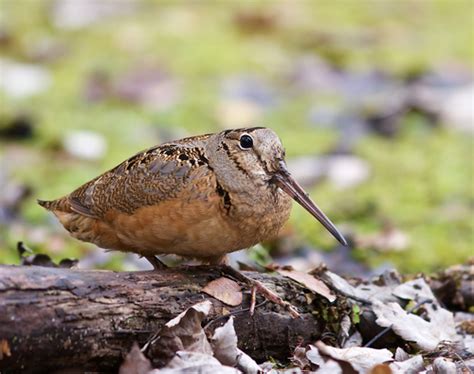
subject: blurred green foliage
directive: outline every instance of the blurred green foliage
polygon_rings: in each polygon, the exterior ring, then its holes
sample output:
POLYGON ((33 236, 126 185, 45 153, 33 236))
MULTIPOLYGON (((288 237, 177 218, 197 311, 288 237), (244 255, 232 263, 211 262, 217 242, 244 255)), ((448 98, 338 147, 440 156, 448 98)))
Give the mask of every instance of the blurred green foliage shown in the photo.
MULTIPOLYGON (((35 203, 34 198, 54 199, 66 193, 139 150, 160 142, 168 129, 174 134, 195 134, 220 130, 215 106, 219 99, 219 81, 230 74, 249 72, 280 85, 282 73, 296 56, 315 52, 339 67, 358 70, 378 68, 406 78, 444 62, 455 61, 473 64, 472 1, 298 1, 294 2, 214 1, 192 2, 145 1, 137 12, 104 20, 79 30, 58 29, 52 26, 48 15, 53 1, 1 0, 0 25, 11 33, 14 43, 4 50, 4 56, 22 61, 30 48, 41 40, 51 38, 66 46, 67 54, 48 66, 52 75, 52 86, 45 92, 28 99, 16 100, 0 93, 0 114, 7 117, 26 110, 35 119, 37 136, 19 144, 1 143, 0 156, 15 147, 21 148, 25 155, 12 161, 8 170, 12 179, 32 186, 35 194, 22 205, 21 220, 27 225, 25 230, 0 227, 0 262, 18 263, 14 245, 38 225, 52 225, 53 219, 35 203), (116 77, 138 61, 156 61, 180 81, 182 92, 178 105, 159 112, 128 103, 111 100, 90 104, 82 98, 86 75, 99 70, 116 77), (61 140, 72 129, 91 129, 107 138, 108 151, 105 159, 92 162, 62 156, 57 150, 61 140), (242 31, 236 19, 238 12, 262 12, 275 15, 279 21, 253 33, 242 31)), ((407 252, 382 254, 358 248, 358 256, 374 265, 389 260, 403 271, 429 270, 464 260, 472 254, 473 240, 472 138, 443 128, 431 128, 414 115, 406 117, 401 133, 392 140, 372 135, 357 146, 356 153, 370 162, 373 169, 371 180, 353 189, 345 191, 335 190, 327 183, 319 184, 310 194, 336 223, 349 226, 353 232, 371 233, 379 231, 385 218, 410 236, 410 246, 407 252), (446 214, 444 207, 452 203, 460 207, 454 215, 446 214)), ((284 142, 289 156, 329 152, 337 141, 335 129, 310 125, 307 113, 314 100, 309 92, 265 111, 261 122, 274 128, 284 142)), ((295 207, 291 222, 304 239, 318 247, 329 248, 334 245, 332 238, 302 209, 295 207)), ((81 257, 92 247, 67 238, 59 250, 52 252, 48 241, 31 240, 35 249, 51 253, 55 257, 81 257)), ((108 267, 121 268, 119 256, 108 267)))

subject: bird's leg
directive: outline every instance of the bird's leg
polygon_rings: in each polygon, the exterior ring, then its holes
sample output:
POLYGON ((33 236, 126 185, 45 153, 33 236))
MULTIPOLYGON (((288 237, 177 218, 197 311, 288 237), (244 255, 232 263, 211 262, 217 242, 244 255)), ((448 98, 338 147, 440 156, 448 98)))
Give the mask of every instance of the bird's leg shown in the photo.
POLYGON ((255 308, 256 298, 253 296, 257 293, 261 294, 265 298, 270 301, 285 308, 293 318, 299 318, 300 316, 295 307, 289 303, 283 300, 283 299, 260 282, 256 280, 250 278, 245 275, 241 272, 237 270, 226 264, 222 264, 221 267, 223 272, 237 280, 248 285, 252 288, 252 293, 250 309, 252 313, 255 308))
POLYGON ((153 266, 154 270, 162 270, 168 268, 168 266, 164 263, 157 257, 155 255, 151 255, 149 256, 144 256, 151 264, 153 266))
POLYGON ((229 256, 225 254, 225 255, 214 257, 212 257, 208 258, 207 263, 208 261, 209 265, 225 265, 229 266, 229 256))

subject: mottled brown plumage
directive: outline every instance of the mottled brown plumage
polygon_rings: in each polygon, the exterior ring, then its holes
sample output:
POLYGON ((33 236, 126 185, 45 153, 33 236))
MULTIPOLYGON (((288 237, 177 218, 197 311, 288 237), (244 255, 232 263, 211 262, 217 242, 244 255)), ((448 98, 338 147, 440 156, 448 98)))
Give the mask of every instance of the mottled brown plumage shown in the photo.
POLYGON ((212 263, 219 263, 227 253, 251 246, 261 241, 274 237, 289 217, 292 197, 320 220, 341 242, 346 243, 335 228, 289 175, 284 162, 284 149, 277 135, 270 129, 257 127, 232 130, 182 139, 157 146, 135 155, 114 168, 80 187, 65 197, 52 201, 39 201, 40 205, 52 211, 68 231, 77 239, 94 243, 103 248, 134 252, 150 257, 161 254, 175 254, 212 263))

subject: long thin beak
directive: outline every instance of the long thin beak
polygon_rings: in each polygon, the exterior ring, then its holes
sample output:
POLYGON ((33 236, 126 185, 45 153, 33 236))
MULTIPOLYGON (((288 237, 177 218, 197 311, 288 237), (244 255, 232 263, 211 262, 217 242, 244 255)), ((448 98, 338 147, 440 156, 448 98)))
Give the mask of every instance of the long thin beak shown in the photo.
POLYGON ((280 163, 280 170, 273 176, 272 181, 274 183, 290 196, 320 222, 342 245, 347 246, 348 244, 346 240, 331 221, 311 199, 303 189, 291 176, 287 170, 286 165, 283 160, 280 163))

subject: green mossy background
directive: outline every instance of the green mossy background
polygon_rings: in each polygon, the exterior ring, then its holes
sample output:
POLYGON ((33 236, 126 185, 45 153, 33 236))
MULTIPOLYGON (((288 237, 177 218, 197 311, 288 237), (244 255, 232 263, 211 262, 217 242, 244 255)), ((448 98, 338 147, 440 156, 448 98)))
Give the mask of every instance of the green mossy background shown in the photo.
MULTIPOLYGON (((34 118, 36 135, 31 139, 19 142, 0 141, 0 159, 8 157, 3 163, 10 179, 32 186, 33 194, 22 205, 19 221, 14 225, 0 225, 0 263, 19 263, 15 244, 22 239, 37 251, 48 253, 57 259, 65 257, 82 257, 93 247, 63 235, 65 239, 53 250, 48 237, 36 240, 31 233, 39 227, 53 228, 54 234, 62 233, 50 215, 35 203, 36 198, 53 199, 63 195, 138 151, 160 142, 169 129, 180 136, 217 131, 222 128, 216 115, 216 106, 219 99, 219 81, 230 75, 249 72, 277 86, 283 85, 281 75, 293 59, 303 54, 316 53, 340 68, 358 70, 381 69, 403 79, 453 61, 473 67, 473 5, 472 1, 282 1, 211 1, 195 2, 143 1, 136 12, 107 19, 77 30, 60 29, 51 25, 49 13, 54 1, 2 0, 0 4, 0 26, 11 33, 13 42, 1 48, 2 58, 28 62, 27 51, 43 39, 52 39, 66 46, 67 54, 47 66, 52 76, 52 83, 48 90, 28 99, 16 100, 0 92, 0 117, 7 118, 26 111, 34 118), (116 100, 88 103, 82 98, 86 74, 99 70, 116 77, 141 60, 159 63, 181 83, 180 101, 169 109, 160 112, 116 100), (64 136, 73 129, 88 129, 103 135, 107 139, 108 151, 101 161, 87 161, 62 156, 58 149, 64 136), (267 30, 250 33, 243 32, 235 22, 238 12, 259 12, 276 14, 276 24, 267 30), (322 37, 328 37, 331 42, 321 43, 322 37)), ((350 190, 335 190, 327 181, 317 185, 309 192, 332 220, 356 233, 368 234, 380 231, 386 219, 410 237, 410 247, 404 252, 379 253, 360 247, 355 252, 358 258, 374 266, 388 261, 404 272, 429 271, 465 260, 473 254, 473 144, 471 136, 450 129, 449 124, 433 127, 415 115, 407 115, 394 139, 371 135, 358 144, 355 153, 370 163, 373 171, 368 181, 350 190), (454 214, 446 214, 448 204, 456 207, 454 214)), ((333 149, 337 141, 335 129, 310 124, 307 113, 310 107, 317 104, 311 94, 296 94, 291 100, 284 100, 264 112, 261 123, 271 127, 281 136, 289 157, 308 154, 322 154, 333 149)), ((317 248, 331 250, 335 241, 305 212, 295 205, 290 223, 303 241, 317 248)), ((120 269, 122 255, 118 254, 104 267, 120 269)))

